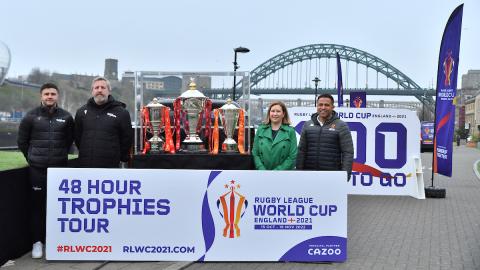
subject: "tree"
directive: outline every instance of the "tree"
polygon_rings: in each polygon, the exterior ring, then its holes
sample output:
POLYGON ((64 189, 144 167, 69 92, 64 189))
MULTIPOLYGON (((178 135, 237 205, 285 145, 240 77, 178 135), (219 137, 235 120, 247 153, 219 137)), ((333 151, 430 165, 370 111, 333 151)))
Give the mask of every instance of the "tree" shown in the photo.
POLYGON ((456 130, 456 132, 457 136, 458 136, 463 139, 466 139, 468 134, 468 130, 467 130, 463 128, 460 128, 456 130))
POLYGON ((32 69, 32 70, 28 76, 27 79, 28 82, 38 84, 43 84, 47 82, 51 79, 50 73, 47 71, 41 71, 40 68, 36 67, 32 69))

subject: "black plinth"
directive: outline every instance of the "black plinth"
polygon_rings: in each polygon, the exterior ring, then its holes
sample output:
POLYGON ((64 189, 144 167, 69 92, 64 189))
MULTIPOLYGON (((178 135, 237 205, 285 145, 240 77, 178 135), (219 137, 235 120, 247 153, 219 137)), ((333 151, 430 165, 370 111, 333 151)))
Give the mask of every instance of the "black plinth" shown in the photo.
POLYGON ((132 167, 145 169, 149 168, 162 169, 208 169, 231 170, 255 170, 252 155, 246 155, 222 153, 216 155, 188 153, 178 153, 176 154, 143 155, 134 155, 132 162, 132 167))
POLYGON ((445 198, 446 196, 446 189, 442 188, 439 188, 432 186, 425 188, 425 194, 426 198, 445 198))

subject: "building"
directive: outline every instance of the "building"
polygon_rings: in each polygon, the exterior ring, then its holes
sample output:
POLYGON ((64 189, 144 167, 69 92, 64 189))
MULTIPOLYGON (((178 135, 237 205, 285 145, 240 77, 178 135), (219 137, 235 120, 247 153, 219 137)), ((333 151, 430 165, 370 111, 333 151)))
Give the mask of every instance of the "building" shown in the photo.
MULTIPOLYGON (((455 119, 455 130, 464 129, 468 129, 473 130, 468 126, 471 125, 473 127, 475 120, 475 116, 474 114, 475 110, 478 110, 478 107, 473 100, 480 95, 480 70, 468 70, 467 74, 462 75, 462 88, 457 90, 457 101, 455 119)), ((479 119, 477 115, 477 119, 479 119)))
POLYGON ((465 101, 465 129, 469 130, 468 134, 471 135, 475 132, 476 127, 475 114, 475 98, 471 98, 465 101))
POLYGON ((105 58, 105 64, 104 77, 109 80, 112 81, 118 81, 118 60, 116 59, 107 58, 106 60, 105 58))
MULTIPOLYGON (((150 96, 152 95, 156 97, 176 98, 181 94, 182 84, 182 78, 175 76, 166 76, 162 77, 156 76, 144 76, 139 83, 142 87, 144 91, 144 95, 150 96)), ((135 73, 131 71, 127 71, 122 74, 121 83, 123 87, 128 88, 133 88, 135 79, 135 73)))
POLYGON ((480 135, 480 94, 475 97, 474 108, 474 126, 473 130, 471 130, 473 134, 475 134, 478 138, 480 135))
POLYGON ((480 87, 480 70, 468 70, 467 74, 462 75, 462 89, 473 89, 478 90, 480 87))

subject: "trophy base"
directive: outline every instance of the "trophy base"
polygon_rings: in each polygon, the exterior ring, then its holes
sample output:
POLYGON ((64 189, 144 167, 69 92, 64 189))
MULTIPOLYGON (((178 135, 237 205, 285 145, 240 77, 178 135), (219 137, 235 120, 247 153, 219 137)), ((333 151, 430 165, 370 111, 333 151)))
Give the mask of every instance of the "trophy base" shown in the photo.
POLYGON ((158 137, 154 137, 149 140, 151 147, 149 153, 150 154, 161 154, 163 151, 163 147, 164 143, 162 139, 158 137))
POLYGON ((148 153, 152 155, 162 154, 163 152, 163 146, 160 146, 160 148, 155 148, 151 147, 150 151, 148 153))
POLYGON ((187 136, 187 137, 182 143, 182 149, 187 152, 207 152, 207 150, 206 150, 202 140, 197 136, 187 136))
POLYGON ((200 153, 207 152, 203 143, 197 144, 199 143, 192 144, 194 143, 184 143, 182 149, 186 152, 195 152, 200 153))
POLYGON ((223 143, 222 146, 222 151, 228 153, 235 153, 239 152, 238 149, 238 145, 235 143, 223 143))

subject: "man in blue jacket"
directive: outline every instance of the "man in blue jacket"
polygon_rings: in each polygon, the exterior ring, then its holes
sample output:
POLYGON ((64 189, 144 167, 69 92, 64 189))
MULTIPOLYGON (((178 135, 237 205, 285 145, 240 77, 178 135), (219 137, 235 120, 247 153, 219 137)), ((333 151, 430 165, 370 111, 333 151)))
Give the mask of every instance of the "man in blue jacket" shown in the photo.
POLYGON ((311 119, 304 124, 299 143, 296 164, 297 170, 315 170, 346 171, 348 179, 350 178, 352 167, 354 151, 351 134, 347 124, 340 119, 334 110, 334 98, 329 94, 321 94, 317 100, 317 112, 311 116, 311 119))
POLYGON ((74 125, 73 119, 70 113, 57 106, 59 92, 58 88, 55 84, 49 83, 42 85, 40 90, 41 100, 41 105, 28 112, 20 123, 17 141, 19 148, 25 157, 29 165, 29 178, 32 189, 32 199, 31 226, 33 242, 32 254, 32 258, 42 258, 43 254, 43 246, 42 242, 45 242, 46 220, 46 201, 47 167, 63 167, 67 165, 68 153, 73 141, 74 125))

